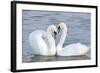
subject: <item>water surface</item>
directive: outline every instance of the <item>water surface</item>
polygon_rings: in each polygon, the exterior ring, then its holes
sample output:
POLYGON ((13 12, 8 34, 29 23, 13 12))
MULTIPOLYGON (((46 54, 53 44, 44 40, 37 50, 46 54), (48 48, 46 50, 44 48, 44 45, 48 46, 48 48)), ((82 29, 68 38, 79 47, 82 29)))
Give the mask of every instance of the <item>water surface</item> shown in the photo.
POLYGON ((72 57, 48 57, 38 56, 34 56, 34 55, 33 51, 29 45, 28 41, 28 37, 31 32, 37 30, 44 30, 46 31, 49 25, 53 24, 56 25, 60 23, 60 22, 64 22, 68 27, 68 35, 65 41, 64 46, 72 43, 82 42, 80 43, 87 45, 90 49, 91 47, 90 48, 91 44, 90 41, 91 37, 90 39, 91 36, 90 31, 91 31, 90 27, 92 26, 90 26, 91 22, 90 24, 91 20, 90 22, 91 15, 90 13, 86 13, 72 12, 62 12, 50 11, 46 11, 30 10, 23 10, 22 13, 23 14, 22 19, 23 20, 22 23, 23 24, 22 31, 23 31, 22 36, 23 34, 22 39, 22 61, 25 62, 36 62, 51 61, 58 61, 67 60, 65 61, 70 60, 77 60, 81 59, 81 60, 85 59, 89 59, 91 58, 90 54, 90 50, 89 53, 84 56, 72 57))

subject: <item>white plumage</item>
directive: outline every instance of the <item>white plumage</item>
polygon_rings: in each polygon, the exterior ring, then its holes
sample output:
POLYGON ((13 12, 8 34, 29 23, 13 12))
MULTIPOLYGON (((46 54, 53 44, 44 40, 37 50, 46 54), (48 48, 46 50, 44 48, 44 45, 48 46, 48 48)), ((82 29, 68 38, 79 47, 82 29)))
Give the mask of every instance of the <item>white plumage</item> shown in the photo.
POLYGON ((42 55, 47 56, 51 56, 56 54, 56 47, 54 37, 54 32, 57 32, 57 30, 56 26, 52 25, 50 25, 47 30, 47 32, 46 32, 42 30, 36 30, 31 33, 30 32, 29 39, 29 43, 34 52, 35 55, 42 55))
POLYGON ((57 55, 60 56, 76 56, 85 55, 89 50, 89 48, 85 45, 81 43, 80 42, 67 45, 64 47, 63 46, 67 33, 67 28, 66 24, 62 23, 61 22, 58 26, 58 27, 60 30, 59 29, 60 33, 59 31, 58 35, 56 35, 57 47, 57 55), (60 39, 58 39, 59 37, 59 33, 60 35, 60 39), (58 41, 59 41, 59 42, 58 43, 58 41))

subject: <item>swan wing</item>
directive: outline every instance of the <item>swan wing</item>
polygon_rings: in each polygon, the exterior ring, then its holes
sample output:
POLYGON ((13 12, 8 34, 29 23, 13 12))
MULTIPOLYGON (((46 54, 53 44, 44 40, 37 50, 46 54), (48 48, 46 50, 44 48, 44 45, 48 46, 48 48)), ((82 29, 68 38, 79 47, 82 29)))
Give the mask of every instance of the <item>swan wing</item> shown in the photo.
POLYGON ((89 48, 87 46, 80 43, 73 43, 75 44, 71 44, 67 46, 66 46, 63 48, 62 49, 58 54, 60 56, 76 56, 85 55, 89 50, 89 48))
POLYGON ((34 54, 39 55, 47 55, 48 53, 48 49, 47 51, 48 48, 46 43, 42 37, 44 35, 45 31, 39 30, 35 30, 37 31, 32 31, 34 32, 30 33, 29 38, 29 43, 34 52, 34 54))

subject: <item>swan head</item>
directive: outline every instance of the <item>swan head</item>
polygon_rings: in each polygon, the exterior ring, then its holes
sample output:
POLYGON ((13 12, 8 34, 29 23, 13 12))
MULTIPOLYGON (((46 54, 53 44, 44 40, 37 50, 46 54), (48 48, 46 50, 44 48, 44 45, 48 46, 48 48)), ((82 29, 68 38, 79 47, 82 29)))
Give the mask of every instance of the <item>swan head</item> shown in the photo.
POLYGON ((50 34, 55 38, 57 33, 58 33, 57 27, 54 25, 50 25, 47 30, 48 33, 49 31, 49 35, 50 34))
POLYGON ((61 22, 60 25, 59 23, 57 27, 58 31, 58 32, 63 31, 61 30, 67 31, 67 27, 65 23, 61 22))

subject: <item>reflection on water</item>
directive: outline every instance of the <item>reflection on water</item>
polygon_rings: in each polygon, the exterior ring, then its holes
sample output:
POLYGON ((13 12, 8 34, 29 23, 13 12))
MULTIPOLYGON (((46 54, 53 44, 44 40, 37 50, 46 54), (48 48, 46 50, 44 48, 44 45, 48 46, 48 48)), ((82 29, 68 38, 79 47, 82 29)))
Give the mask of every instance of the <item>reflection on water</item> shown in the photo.
POLYGON ((27 59, 29 60, 25 63, 32 62, 44 62, 57 61, 62 61, 75 60, 80 60, 91 59, 89 57, 85 55, 81 56, 73 56, 69 57, 59 56, 37 56, 39 55, 31 57, 29 58, 31 59, 27 59))

